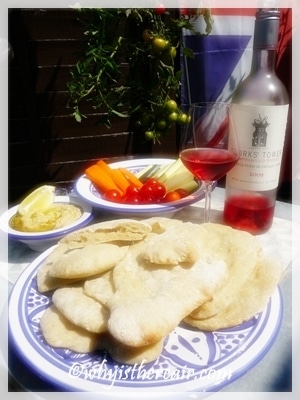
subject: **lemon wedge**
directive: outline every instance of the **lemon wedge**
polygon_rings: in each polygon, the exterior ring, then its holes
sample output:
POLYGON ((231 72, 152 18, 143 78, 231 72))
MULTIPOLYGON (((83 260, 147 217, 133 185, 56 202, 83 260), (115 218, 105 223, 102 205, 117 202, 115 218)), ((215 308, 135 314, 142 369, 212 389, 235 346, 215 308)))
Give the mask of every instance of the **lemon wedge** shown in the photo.
POLYGON ((23 215, 27 214, 28 216, 37 211, 43 211, 50 207, 53 203, 55 198, 55 186, 45 185, 40 187, 39 187, 32 192, 26 197, 24 199, 19 205, 17 210, 19 214, 23 215))

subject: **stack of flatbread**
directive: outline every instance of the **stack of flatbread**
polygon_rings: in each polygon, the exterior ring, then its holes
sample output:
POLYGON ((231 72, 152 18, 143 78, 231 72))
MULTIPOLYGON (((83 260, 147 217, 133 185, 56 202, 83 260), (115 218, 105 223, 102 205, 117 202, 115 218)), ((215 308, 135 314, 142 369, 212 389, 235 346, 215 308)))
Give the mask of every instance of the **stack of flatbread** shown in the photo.
POLYGON ((264 256, 260 243, 253 235, 218 224, 196 224, 168 218, 152 218, 141 221, 123 219, 96 224, 70 234, 62 239, 46 259, 36 275, 39 292, 48 293, 52 298, 52 304, 43 314, 40 323, 46 342, 55 347, 63 347, 79 352, 88 352, 100 349, 106 349, 116 361, 133 364, 153 361, 161 354, 165 337, 181 323, 204 330, 215 330, 240 324, 263 310, 281 278, 282 268, 278 263, 264 256))

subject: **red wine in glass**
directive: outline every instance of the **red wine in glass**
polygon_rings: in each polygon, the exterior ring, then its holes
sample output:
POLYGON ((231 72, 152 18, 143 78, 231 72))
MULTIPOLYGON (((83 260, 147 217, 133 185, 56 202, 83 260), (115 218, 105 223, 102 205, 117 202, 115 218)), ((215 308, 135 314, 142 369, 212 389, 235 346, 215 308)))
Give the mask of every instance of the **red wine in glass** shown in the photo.
POLYGON ((237 154, 226 149, 210 148, 190 148, 182 151, 180 156, 183 163, 198 179, 205 181, 215 181, 219 179, 225 175, 237 162, 239 158, 237 154))
POLYGON ((180 147, 180 157, 184 165, 193 173, 195 177, 203 181, 205 190, 204 222, 210 222, 211 196, 212 186, 214 182, 224 176, 237 162, 239 158, 239 150, 235 130, 231 128, 231 132, 229 136, 229 127, 231 123, 230 112, 230 107, 229 103, 211 102, 209 103, 199 103, 191 104, 189 111, 189 121, 184 132, 180 147))

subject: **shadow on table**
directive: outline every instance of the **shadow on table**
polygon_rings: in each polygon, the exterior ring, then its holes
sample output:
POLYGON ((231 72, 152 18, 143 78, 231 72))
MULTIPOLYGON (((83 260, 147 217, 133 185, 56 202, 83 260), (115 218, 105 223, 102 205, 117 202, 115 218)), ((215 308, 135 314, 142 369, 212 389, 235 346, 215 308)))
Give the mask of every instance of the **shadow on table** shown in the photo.
POLYGON ((291 392, 292 390, 292 356, 290 353, 285 360, 283 360, 281 368, 281 372, 277 380, 273 384, 271 388, 272 393, 273 392, 291 392))

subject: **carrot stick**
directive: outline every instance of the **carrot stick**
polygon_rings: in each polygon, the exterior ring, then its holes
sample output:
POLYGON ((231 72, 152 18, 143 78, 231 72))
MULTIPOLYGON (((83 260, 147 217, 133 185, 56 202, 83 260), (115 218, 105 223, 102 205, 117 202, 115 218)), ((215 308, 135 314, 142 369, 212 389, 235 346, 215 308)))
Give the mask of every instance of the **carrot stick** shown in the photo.
POLYGON ((102 191, 104 192, 108 190, 113 189, 117 190, 123 194, 119 187, 118 187, 110 176, 98 165, 92 165, 85 170, 85 173, 90 180, 102 191))
POLYGON ((111 168, 104 160, 100 159, 97 163, 96 165, 97 165, 103 169, 103 171, 107 173, 113 180, 118 187, 124 192, 125 192, 130 183, 117 167, 117 169, 115 169, 111 168))
POLYGON ((100 159, 101 160, 97 161, 96 165, 97 165, 104 171, 109 175, 110 175, 112 179, 113 176, 112 175, 112 169, 110 167, 104 160, 100 159))
POLYGON ((124 168, 120 168, 120 171, 123 173, 127 180, 128 180, 133 184, 140 188, 143 186, 143 183, 130 171, 124 168))
POLYGON ((120 169, 116 168, 118 169, 112 169, 113 178, 115 182, 120 188, 123 192, 126 192, 127 187, 130 185, 130 182, 125 176, 120 169))

